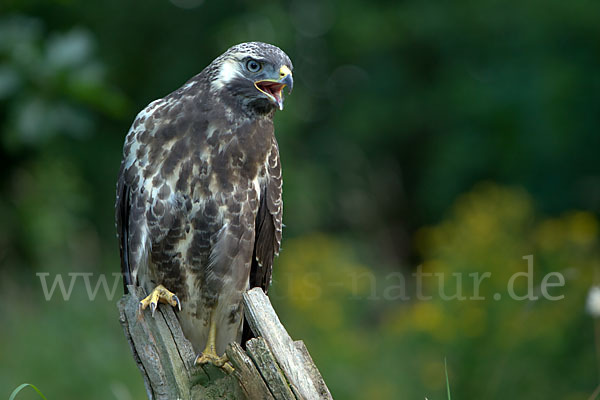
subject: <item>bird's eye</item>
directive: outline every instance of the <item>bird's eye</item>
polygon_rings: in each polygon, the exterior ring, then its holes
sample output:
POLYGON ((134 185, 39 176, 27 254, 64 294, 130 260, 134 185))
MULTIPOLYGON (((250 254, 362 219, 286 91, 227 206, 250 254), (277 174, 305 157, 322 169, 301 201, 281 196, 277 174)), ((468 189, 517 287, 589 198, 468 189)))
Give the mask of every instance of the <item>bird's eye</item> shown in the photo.
POLYGON ((262 67, 260 63, 258 61, 251 59, 247 61, 246 66, 247 70, 254 73, 259 71, 262 67))

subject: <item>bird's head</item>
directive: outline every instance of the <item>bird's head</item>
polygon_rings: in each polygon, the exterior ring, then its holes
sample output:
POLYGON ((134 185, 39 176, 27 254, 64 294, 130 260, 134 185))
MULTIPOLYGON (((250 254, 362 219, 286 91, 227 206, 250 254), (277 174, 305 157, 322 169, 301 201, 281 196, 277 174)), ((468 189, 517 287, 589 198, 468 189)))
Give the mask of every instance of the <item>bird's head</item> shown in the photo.
POLYGON ((282 50, 275 46, 260 42, 249 42, 233 46, 211 64, 211 85, 214 90, 219 91, 224 90, 228 92, 244 106, 261 113, 270 112, 276 107, 282 110, 284 100, 283 89, 287 87, 288 95, 293 88, 292 65, 291 60, 282 50))

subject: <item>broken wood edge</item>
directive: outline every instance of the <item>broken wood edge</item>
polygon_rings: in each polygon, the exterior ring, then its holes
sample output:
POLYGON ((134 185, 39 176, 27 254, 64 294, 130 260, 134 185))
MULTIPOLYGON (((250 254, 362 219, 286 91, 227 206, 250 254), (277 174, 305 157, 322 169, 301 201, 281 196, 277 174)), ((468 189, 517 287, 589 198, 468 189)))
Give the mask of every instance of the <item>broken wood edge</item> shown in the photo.
POLYGON ((311 356, 303 340, 298 340, 293 342, 295 346, 307 367, 308 371, 313 378, 313 382, 316 384, 316 388, 322 399, 332 399, 332 396, 325 382, 311 356))
POLYGON ((154 399, 152 385, 150 380, 138 353, 132 339, 127 318, 125 314, 125 310, 127 299, 124 295, 119 301, 118 306, 120 316, 119 321, 123 329, 129 346, 132 353, 137 366, 140 370, 144 383, 145 388, 149 399, 154 399))
POLYGON ((291 389, 287 380, 277 361, 270 350, 268 345, 262 337, 250 339, 246 343, 247 352, 257 367, 262 377, 267 384, 273 395, 276 399, 291 400, 296 400, 296 397, 291 389))
POLYGON ((243 295, 245 315, 255 335, 264 338, 289 383, 292 390, 297 397, 304 400, 333 399, 318 369, 310 357, 306 357, 296 346, 280 321, 269 300, 261 288, 253 288, 243 295))
POLYGON ((240 344, 234 342, 229 345, 226 351, 228 357, 234 368, 233 374, 235 375, 245 395, 249 399, 254 399, 275 400, 271 392, 254 363, 240 345, 240 344))

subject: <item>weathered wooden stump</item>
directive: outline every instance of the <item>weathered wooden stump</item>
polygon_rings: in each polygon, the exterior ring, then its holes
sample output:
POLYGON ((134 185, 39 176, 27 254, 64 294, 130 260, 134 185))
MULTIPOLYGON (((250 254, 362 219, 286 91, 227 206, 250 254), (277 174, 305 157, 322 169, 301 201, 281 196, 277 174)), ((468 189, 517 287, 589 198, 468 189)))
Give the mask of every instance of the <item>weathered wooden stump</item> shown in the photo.
POLYGON ((163 400, 228 399, 290 399, 332 399, 328 389, 302 341, 293 341, 281 323, 268 298, 260 288, 255 288, 244 294, 245 315, 256 337, 248 341, 245 352, 238 343, 231 343, 225 351, 235 369, 233 373, 228 375, 212 365, 199 367, 194 365, 195 354, 191 344, 184 336, 172 307, 160 304, 153 319, 149 313, 138 314, 138 305, 141 298, 145 297, 142 288, 129 286, 129 293, 119 301, 120 320, 129 343, 135 360, 142 374, 149 399, 163 400))

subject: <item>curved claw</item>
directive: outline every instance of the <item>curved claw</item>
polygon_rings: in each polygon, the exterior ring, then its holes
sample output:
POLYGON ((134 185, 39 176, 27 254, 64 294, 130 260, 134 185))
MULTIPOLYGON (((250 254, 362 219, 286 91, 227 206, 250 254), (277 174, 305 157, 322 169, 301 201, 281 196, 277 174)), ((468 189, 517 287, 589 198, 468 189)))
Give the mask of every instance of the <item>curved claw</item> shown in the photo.
POLYGON ((179 311, 181 311, 181 303, 179 299, 176 295, 173 295, 172 297, 172 301, 173 299, 176 303, 176 307, 177 306, 179 311))
POLYGON ((165 303, 178 308, 181 312, 181 303, 178 297, 163 286, 159 285, 152 290, 150 294, 139 302, 139 310, 140 316, 144 310, 150 305, 151 314, 153 318, 154 316, 159 302, 165 303))

